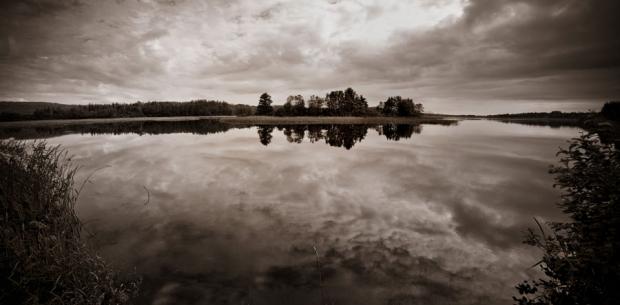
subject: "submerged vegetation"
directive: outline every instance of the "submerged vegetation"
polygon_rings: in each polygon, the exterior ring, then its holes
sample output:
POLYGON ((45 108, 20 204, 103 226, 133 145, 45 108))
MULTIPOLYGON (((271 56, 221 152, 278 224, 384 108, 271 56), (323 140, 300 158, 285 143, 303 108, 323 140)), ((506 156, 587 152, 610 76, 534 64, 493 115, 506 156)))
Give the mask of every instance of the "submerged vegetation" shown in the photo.
POLYGON ((550 232, 546 232, 539 223, 539 231, 530 230, 526 243, 537 247, 543 251, 543 257, 537 264, 548 278, 524 282, 516 286, 520 296, 513 299, 520 305, 549 304, 615 304, 620 297, 620 292, 617 288, 620 278, 620 157, 614 144, 603 144, 594 134, 585 134, 570 143, 569 147, 559 152, 561 165, 552 168, 551 173, 555 174, 557 184, 564 192, 559 206, 572 219, 568 223, 549 223, 550 232))
POLYGON ((77 169, 72 166, 68 157, 59 147, 49 147, 43 141, 30 144, 14 141, 0 141, 0 204, 3 214, 0 220, 1 231, 0 268, 0 304, 120 304, 127 303, 137 290, 139 279, 121 279, 85 242, 81 236, 81 224, 74 209, 79 191, 74 188, 74 175, 77 169))

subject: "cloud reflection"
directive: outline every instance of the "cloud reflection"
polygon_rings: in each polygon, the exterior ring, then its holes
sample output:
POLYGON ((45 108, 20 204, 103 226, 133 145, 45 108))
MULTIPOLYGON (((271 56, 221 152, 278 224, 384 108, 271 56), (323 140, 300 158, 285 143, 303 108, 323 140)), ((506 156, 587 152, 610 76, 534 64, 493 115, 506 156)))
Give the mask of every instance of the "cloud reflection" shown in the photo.
MULTIPOLYGON (((79 213, 104 256, 122 268, 134 268, 145 277, 144 293, 140 302, 146 304, 316 304, 321 301, 342 304, 497 304, 509 302, 513 284, 519 282, 533 262, 533 253, 521 246, 520 230, 531 224, 531 218, 557 219, 562 216, 553 203, 558 194, 551 187, 552 181, 545 169, 554 161, 556 148, 579 130, 511 125, 485 121, 464 121, 457 127, 428 125, 410 138, 401 136, 399 141, 386 141, 385 132, 368 131, 352 150, 335 149, 308 139, 312 133, 309 129, 297 130, 284 126, 281 133, 274 130, 268 147, 256 139, 262 128, 234 129, 205 136, 188 134, 134 135, 71 135, 54 138, 50 142, 64 144, 83 167, 79 179, 104 164, 112 166, 97 173, 80 198, 79 213), (151 201, 145 206, 143 184, 151 191, 151 201), (318 249, 319 267, 313 247, 318 249)), ((320 135, 328 135, 328 129, 320 129, 320 135)))

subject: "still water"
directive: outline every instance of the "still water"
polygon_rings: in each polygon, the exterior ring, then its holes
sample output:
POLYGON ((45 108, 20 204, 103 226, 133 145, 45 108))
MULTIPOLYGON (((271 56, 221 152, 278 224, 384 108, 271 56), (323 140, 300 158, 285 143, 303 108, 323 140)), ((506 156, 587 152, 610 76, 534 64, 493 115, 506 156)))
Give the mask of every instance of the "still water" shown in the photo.
POLYGON ((94 172, 79 198, 78 212, 101 255, 120 269, 133 270, 144 277, 140 304, 510 304, 514 284, 537 273, 532 267, 540 253, 522 244, 524 229, 535 226, 533 217, 543 220, 564 219, 555 205, 559 195, 547 170, 556 161, 555 152, 570 138, 578 135, 579 129, 531 126, 485 121, 460 121, 458 125, 384 126, 314 126, 226 128, 202 122, 179 126, 155 124, 37 132, 51 144, 62 144, 80 167, 78 183, 94 172))

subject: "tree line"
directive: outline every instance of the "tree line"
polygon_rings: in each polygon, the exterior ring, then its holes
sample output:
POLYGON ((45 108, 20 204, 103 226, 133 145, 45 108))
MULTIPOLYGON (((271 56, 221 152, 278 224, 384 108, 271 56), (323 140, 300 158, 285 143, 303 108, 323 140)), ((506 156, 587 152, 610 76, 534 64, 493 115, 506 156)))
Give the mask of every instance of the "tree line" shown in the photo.
POLYGON ((50 106, 35 110, 32 114, 21 114, 9 112, 4 112, 0 114, 0 121, 4 121, 54 119, 73 119, 96 118, 142 117, 181 116, 208 116, 227 115, 246 116, 251 115, 256 111, 254 106, 239 104, 235 105, 220 101, 198 100, 186 102, 159 101, 139 102, 128 104, 116 103, 108 104, 64 105, 61 107, 50 106))
POLYGON ((257 106, 238 104, 230 104, 222 101, 200 100, 195 100, 187 102, 161 101, 139 102, 127 104, 119 103, 104 104, 70 105, 57 104, 37 109, 32 113, 27 114, 10 111, 0 112, 0 121, 59 119, 109 118, 132 117, 198 116, 232 115, 237 116, 263 115, 286 116, 417 116, 422 114, 424 110, 422 103, 414 103, 412 99, 399 96, 390 97, 375 107, 369 107, 367 99, 351 88, 343 90, 331 91, 323 97, 313 95, 307 100, 301 95, 292 95, 288 97, 283 105, 274 105, 271 97, 267 92, 261 95, 257 106))
POLYGON ((271 97, 268 93, 264 93, 259 97, 259 101, 256 110, 256 115, 293 116, 377 116, 381 115, 388 116, 414 116, 421 115, 424 109, 422 103, 414 103, 412 99, 399 96, 390 97, 385 101, 380 102, 377 107, 369 107, 366 99, 363 95, 359 95, 353 88, 348 88, 343 91, 342 90, 332 91, 328 93, 323 97, 313 95, 306 101, 302 95, 290 95, 282 106, 272 106, 273 101, 271 97))

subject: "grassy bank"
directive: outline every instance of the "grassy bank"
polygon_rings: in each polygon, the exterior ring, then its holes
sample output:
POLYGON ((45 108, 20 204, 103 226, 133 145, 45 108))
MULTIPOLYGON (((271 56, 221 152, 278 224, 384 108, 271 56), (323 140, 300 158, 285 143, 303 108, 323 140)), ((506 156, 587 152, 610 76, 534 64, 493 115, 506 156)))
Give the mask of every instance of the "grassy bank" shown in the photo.
POLYGON ((137 289, 138 281, 122 279, 98 256, 85 243, 81 236, 81 224, 75 212, 75 206, 78 194, 74 186, 74 176, 76 168, 72 166, 66 154, 57 147, 50 147, 42 142, 31 144, 13 141, 0 141, 0 204, 3 214, 0 218, 0 248, 0 304, 122 304, 128 302, 137 289))

